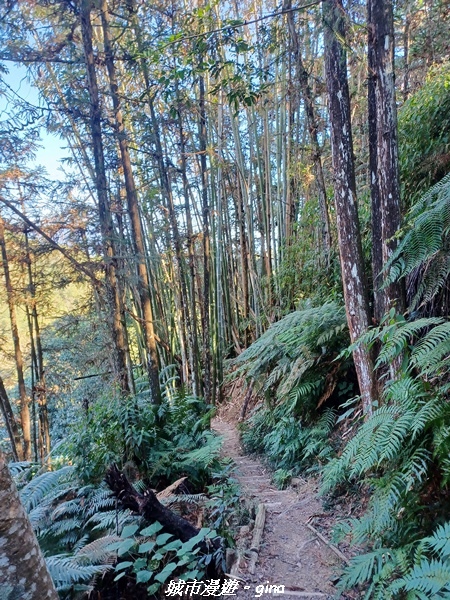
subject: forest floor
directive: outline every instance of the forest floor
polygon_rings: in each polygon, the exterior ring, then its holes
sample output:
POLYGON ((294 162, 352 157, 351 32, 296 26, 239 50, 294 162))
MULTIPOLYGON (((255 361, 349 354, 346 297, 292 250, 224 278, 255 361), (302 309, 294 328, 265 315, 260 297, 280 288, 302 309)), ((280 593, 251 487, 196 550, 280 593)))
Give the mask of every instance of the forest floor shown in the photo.
POLYGON ((232 458, 236 466, 234 476, 240 485, 242 503, 246 506, 265 504, 266 517, 255 571, 252 575, 248 550, 253 546, 252 533, 247 525, 240 528, 237 538, 237 552, 240 557, 239 568, 233 572, 240 580, 240 586, 236 597, 240 600, 261 597, 265 600, 275 596, 288 599, 301 598, 307 600, 339 598, 333 583, 343 564, 343 559, 324 542, 329 540, 330 522, 334 520, 332 515, 324 513, 318 494, 318 483, 313 479, 296 478, 288 489, 278 491, 272 482, 271 471, 258 457, 246 455, 241 446, 234 416, 221 412, 212 423, 213 429, 223 437, 222 455, 232 458), (266 592, 269 585, 284 586, 284 593, 271 591, 266 592), (321 532, 324 540, 320 539, 321 532))

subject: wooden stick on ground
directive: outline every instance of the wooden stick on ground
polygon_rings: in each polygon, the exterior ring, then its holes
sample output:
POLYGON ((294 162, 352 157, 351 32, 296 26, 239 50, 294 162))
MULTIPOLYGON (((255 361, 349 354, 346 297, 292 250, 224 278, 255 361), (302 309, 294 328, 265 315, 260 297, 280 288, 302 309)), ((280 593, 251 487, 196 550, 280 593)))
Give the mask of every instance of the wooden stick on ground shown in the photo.
POLYGON ((252 574, 254 574, 258 557, 260 544, 262 539, 264 529, 266 512, 266 508, 264 502, 258 505, 253 534, 252 542, 250 550, 250 559, 248 571, 252 574))
POLYGON ((335 546, 328 540, 315 528, 309 523, 305 523, 305 526, 308 528, 342 560, 347 564, 349 564, 350 560, 335 546))

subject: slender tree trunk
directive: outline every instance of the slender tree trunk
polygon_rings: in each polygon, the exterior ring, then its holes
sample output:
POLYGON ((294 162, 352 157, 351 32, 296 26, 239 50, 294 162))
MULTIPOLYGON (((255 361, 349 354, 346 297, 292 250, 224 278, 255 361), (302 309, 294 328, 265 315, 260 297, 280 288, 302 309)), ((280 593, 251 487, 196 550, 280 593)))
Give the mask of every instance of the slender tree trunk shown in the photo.
POLYGON ((141 223, 137 193, 131 162, 120 99, 118 91, 118 85, 110 35, 109 16, 107 1, 101 0, 101 13, 105 58, 109 79, 111 97, 113 102, 116 138, 119 146, 124 176, 128 211, 131 225, 131 234, 138 275, 138 292, 142 313, 144 335, 147 353, 147 368, 153 403, 160 404, 159 370, 159 363, 154 328, 147 267, 145 256, 145 247, 141 223))
POLYGON ((406 9, 405 20, 403 34, 403 71, 402 92, 403 100, 405 103, 409 96, 410 88, 410 78, 409 71, 410 67, 409 62, 410 29, 411 21, 411 15, 410 15, 408 3, 407 2, 406 9))
POLYGON ((27 395, 24 377, 24 370, 23 359, 17 322, 17 318, 14 300, 14 292, 11 280, 8 257, 6 246, 4 222, 0 215, 0 244, 6 288, 7 298, 13 342, 19 392, 20 404, 20 414, 23 438, 23 454, 24 460, 31 460, 31 452, 32 448, 31 439, 31 423, 29 407, 29 399, 27 395))
MULTIPOLYGON (((212 365, 210 331, 210 286, 211 282, 210 267, 211 262, 210 253, 210 212, 208 195, 207 174, 207 162, 206 158, 207 144, 207 123, 205 103, 205 87, 203 75, 199 75, 199 140, 202 210, 203 244, 203 301, 204 303, 202 328, 203 332, 203 391, 205 402, 209 405, 212 401, 213 394, 212 385, 212 365)), ((203 60, 200 56, 199 65, 202 69, 203 64, 203 60)))
POLYGON ((224 256, 224 227, 223 223, 225 206, 224 201, 223 166, 224 165, 223 148, 224 109, 223 94, 222 90, 219 90, 218 101, 217 126, 217 147, 218 161, 216 175, 216 181, 214 187, 216 194, 215 210, 217 217, 217 223, 215 257, 215 279, 217 342, 215 355, 216 373, 216 385, 220 388, 223 372, 222 367, 225 345, 225 333, 224 276, 223 278, 224 270, 223 266, 224 256))
MULTIPOLYGON (((325 181, 322 164, 322 151, 319 143, 317 119, 313 96, 309 81, 309 75, 304 65, 298 35, 295 26, 293 11, 286 13, 287 17, 293 52, 296 63, 297 70, 296 74, 298 79, 300 89, 303 99, 307 125, 309 132, 312 149, 312 159, 321 217, 321 241, 324 253, 328 262, 331 246, 331 232, 325 181)), ((284 8, 291 9, 292 5, 292 0, 285 0, 284 4, 284 8)))
MULTIPOLYGON (((401 220, 397 128, 397 116, 394 73, 394 32, 392 0, 368 0, 369 56, 375 79, 376 122, 377 136, 377 172, 381 217, 382 260, 384 267, 397 245, 397 241, 394 237, 400 227, 401 220)), ((402 313, 405 308, 404 290, 401 283, 395 282, 383 288, 384 303, 384 313, 393 307, 402 313)))
POLYGON ((38 462, 39 458, 38 438, 37 427, 36 397, 35 392, 35 387, 36 383, 39 379, 39 374, 35 347, 33 326, 31 313, 28 304, 26 307, 26 314, 30 340, 31 362, 31 388, 32 392, 31 401, 32 436, 33 449, 35 462, 38 462))
POLYGON ((112 314, 108 315, 114 348, 114 369, 120 386, 123 392, 128 393, 130 389, 128 377, 126 359, 127 353, 123 319, 124 313, 122 298, 118 279, 116 254, 114 250, 114 229, 109 202, 103 147, 101 122, 102 118, 92 40, 91 7, 92 9, 92 0, 80 0, 80 21, 87 76, 90 105, 90 117, 89 121, 92 139, 95 168, 97 197, 105 263, 106 279, 106 290, 109 309, 112 314))
POLYGON ((11 448, 14 460, 17 461, 23 459, 23 451, 21 445, 21 440, 19 431, 8 395, 1 376, 0 377, 0 406, 11 443, 11 448))
MULTIPOLYGON (((245 226, 245 219, 243 195, 242 192, 243 186, 239 186, 237 194, 237 214, 239 226, 239 241, 240 247, 241 269, 242 306, 242 314, 244 321, 244 346, 245 348, 250 344, 249 331, 249 285, 248 262, 248 249, 247 236, 245 226)), ((238 178, 242 180, 242 176, 238 178)))
POLYGON ((190 276, 189 280, 190 288, 190 321, 187 325, 190 339, 190 346, 192 350, 192 362, 191 367, 193 392, 195 396, 200 394, 199 368, 198 360, 199 356, 197 329, 196 291, 195 280, 196 276, 195 271, 195 262, 193 238, 193 229, 189 195, 189 184, 187 175, 186 154, 186 145, 180 102, 178 97, 178 108, 177 112, 180 144, 181 164, 182 177, 185 206, 186 223, 188 242, 188 250, 189 268, 190 276))
MULTIPOLYGON (((371 203, 372 260, 373 292, 373 316, 375 323, 379 323, 384 313, 384 295, 381 289, 382 283, 382 277, 381 273, 383 264, 382 251, 381 210, 378 180, 378 162, 377 151, 378 147, 377 134, 377 110, 375 89, 376 81, 373 36, 373 28, 369 27, 368 32, 368 129, 369 151, 369 168, 371 203)), ((369 1, 367 5, 367 17, 369 24, 372 20, 371 13, 373 4, 369 1)))
POLYGON ((21 503, 17 489, 10 475, 4 455, 0 450, 0 598, 4 599, 37 600, 58 600, 58 596, 48 570, 42 553, 28 517, 21 503))
POLYGON ((40 437, 42 441, 41 448, 41 461, 43 462, 45 458, 49 453, 51 449, 50 428, 49 424, 47 398, 47 393, 45 379, 44 359, 40 329, 36 298, 36 290, 32 270, 32 262, 27 231, 25 231, 26 259, 28 275, 28 282, 29 292, 31 299, 31 322, 30 337, 32 341, 32 347, 35 358, 37 369, 37 376, 32 394, 37 397, 39 409, 39 421, 40 437))
MULTIPOLYGON (((325 25, 326 76, 329 101, 329 108, 331 127, 331 141, 337 223, 341 266, 348 325, 352 342, 356 341, 367 329, 369 324, 369 311, 357 206, 351 125, 350 102, 347 78, 347 66, 346 55, 342 41, 345 37, 344 15, 341 0, 325 0, 323 4, 325 25)), ((354 360, 365 414, 371 414, 373 402, 375 398, 375 384, 372 360, 368 348, 360 344, 354 352, 354 360)))

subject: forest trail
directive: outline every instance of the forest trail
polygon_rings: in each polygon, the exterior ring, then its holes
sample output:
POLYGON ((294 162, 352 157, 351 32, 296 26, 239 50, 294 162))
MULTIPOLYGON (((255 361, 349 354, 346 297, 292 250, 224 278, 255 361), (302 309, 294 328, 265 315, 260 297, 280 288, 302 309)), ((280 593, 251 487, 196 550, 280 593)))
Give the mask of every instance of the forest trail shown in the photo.
MULTIPOLYGON (((296 487, 291 487, 285 490, 278 490, 271 481, 271 471, 256 458, 248 456, 243 452, 235 424, 216 417, 213 422, 213 429, 223 437, 223 455, 232 458, 236 465, 235 477, 241 486, 242 501, 258 504, 265 503, 266 517, 255 574, 249 573, 249 558, 242 556, 237 576, 243 580, 236 598, 241 600, 257 596, 260 592, 255 592, 256 586, 285 585, 285 594, 262 593, 263 600, 276 596, 288 599, 301 598, 308 600, 336 598, 336 591, 332 583, 342 563, 340 559, 306 524, 313 524, 315 516, 323 516, 323 510, 317 495, 317 485, 314 481, 298 479, 296 487)), ((237 541, 239 554, 243 554, 242 545, 249 549, 252 544, 252 533, 243 527, 237 541)))

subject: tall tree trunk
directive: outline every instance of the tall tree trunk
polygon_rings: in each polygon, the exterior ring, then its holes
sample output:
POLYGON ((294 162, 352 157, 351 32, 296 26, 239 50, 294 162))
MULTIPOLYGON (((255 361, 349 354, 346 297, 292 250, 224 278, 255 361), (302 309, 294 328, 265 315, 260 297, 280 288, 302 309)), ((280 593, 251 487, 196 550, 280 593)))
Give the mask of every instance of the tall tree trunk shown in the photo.
POLYGON ((29 244, 28 234, 25 230, 26 259, 28 275, 28 285, 31 302, 31 321, 30 336, 32 343, 32 350, 35 356, 35 360, 37 368, 37 376, 33 390, 33 395, 37 397, 39 409, 39 422, 40 438, 42 442, 40 447, 41 455, 41 463, 49 453, 51 449, 50 429, 49 424, 47 400, 47 393, 45 379, 44 359, 37 306, 36 297, 36 291, 32 269, 32 261, 29 244))
POLYGON ((410 76, 409 69, 410 71, 409 56, 410 35, 411 17, 410 13, 409 4, 407 0, 405 10, 406 10, 404 26, 403 33, 403 68, 402 91, 403 100, 405 103, 409 96, 410 88, 410 76))
POLYGON ((23 451, 21 445, 21 440, 19 431, 12 408, 3 380, 0 375, 0 406, 11 443, 11 448, 14 460, 17 461, 23 459, 23 451))
POLYGON ((31 423, 29 407, 29 399, 27 395, 24 377, 23 357, 20 342, 14 298, 14 292, 11 280, 8 257, 6 246, 4 222, 0 215, 0 244, 6 288, 7 300, 9 312, 15 359, 20 401, 20 415, 23 438, 23 454, 24 460, 30 461, 32 448, 31 439, 31 423))
MULTIPOLYGON (((373 28, 369 27, 368 32, 368 130, 369 152, 369 166, 371 205, 372 260, 373 292, 373 316, 375 323, 379 323, 384 313, 384 295, 381 289, 382 283, 382 269, 383 265, 382 250, 381 210, 378 180, 378 160, 377 151, 378 147, 377 134, 377 109, 375 87, 376 89, 376 81, 373 36, 373 28)), ((367 17, 369 24, 372 19, 371 15, 372 5, 369 1, 367 7, 367 17)))
MULTIPOLYGON (((330 222, 328 211, 325 180, 323 172, 322 161, 322 151, 319 143, 317 119, 313 96, 309 81, 309 75, 304 65, 298 35, 295 26, 293 11, 286 12, 293 53, 296 63, 296 73, 304 104, 307 125, 309 132, 313 156, 312 156, 316 187, 318 195, 319 207, 321 218, 321 240, 324 253, 328 262, 331 248, 331 239, 330 222)), ((284 5, 284 9, 291 9, 292 5, 292 0, 285 0, 284 5)))
MULTIPOLYGON (((199 140, 201 185, 202 209, 203 245, 203 296, 204 308, 202 314, 203 346, 203 393, 205 401, 209 405, 212 401, 213 394, 212 383, 212 365, 210 331, 210 286, 211 282, 210 267, 211 260, 210 255, 210 228, 209 224, 210 218, 207 177, 207 161, 206 157, 207 147, 207 123, 205 103, 205 87, 203 75, 199 75, 199 140)), ((203 59, 200 55, 199 66, 201 70, 203 66, 203 59)))
POLYGON ((179 133, 183 192, 185 203, 185 210, 186 220, 189 268, 190 275, 189 279, 190 290, 190 320, 187 324, 192 357, 191 372, 193 392, 195 396, 200 394, 199 365, 199 355, 197 331, 196 287, 195 282, 196 277, 195 270, 195 264, 192 217, 190 208, 189 185, 187 174, 186 153, 186 143, 181 110, 181 105, 177 89, 177 112, 179 133))
POLYGON ((127 204, 131 227, 131 234, 138 275, 138 292, 142 313, 144 335, 147 353, 147 369, 153 402, 159 404, 161 399, 159 381, 159 363, 155 335, 149 285, 149 278, 145 256, 145 249, 136 188, 131 162, 120 99, 118 91, 118 85, 113 55, 113 51, 110 34, 109 13, 106 0, 101 0, 101 15, 106 64, 109 78, 110 90, 113 103, 115 124, 115 132, 119 147, 124 175, 127 204))
POLYGON ((0 451, 0 522, 0 599, 15 598, 22 600, 58 600, 58 596, 48 570, 42 553, 28 517, 20 501, 19 494, 8 469, 4 454, 0 451))
POLYGON ((88 84, 88 90, 90 102, 90 117, 89 121, 92 139, 95 168, 97 197, 106 273, 106 290, 108 307, 112 314, 108 316, 114 349, 114 364, 115 374, 123 392, 128 393, 130 389, 128 377, 126 357, 127 353, 127 344, 123 320, 124 312, 121 292, 118 279, 116 254, 114 250, 114 229, 108 195, 103 147, 101 122, 102 117, 92 41, 93 37, 92 32, 91 16, 92 0, 80 0, 80 22, 88 84))
MULTIPOLYGON (((397 114, 395 94, 394 65, 394 32, 392 0, 368 0, 369 56, 375 79, 375 90, 377 145, 377 176, 381 216, 382 261, 384 267, 397 245, 397 241, 394 237, 400 227, 401 220, 397 128, 397 114)), ((394 307, 401 312, 405 310, 404 290, 401 283, 395 282, 383 288, 383 308, 385 313, 394 307)))
MULTIPOLYGON (((349 92, 348 88, 346 55, 343 44, 345 38, 344 13, 341 0, 325 0, 323 6, 325 25, 326 78, 329 100, 329 108, 331 128, 331 140, 336 212, 341 266, 348 325, 352 342, 356 341, 367 329, 369 324, 369 311, 357 207, 349 92)), ((373 402, 375 398, 375 383, 372 360, 368 348, 360 344, 354 352, 354 360, 365 414, 371 414, 373 402)))
POLYGON ((27 322, 30 340, 31 368, 31 388, 32 392, 31 401, 32 436, 33 449, 35 462, 38 462, 39 458, 38 438, 37 427, 37 417, 36 406, 35 387, 36 383, 39 379, 39 374, 35 347, 33 326, 31 312, 27 304, 26 309, 27 322))

